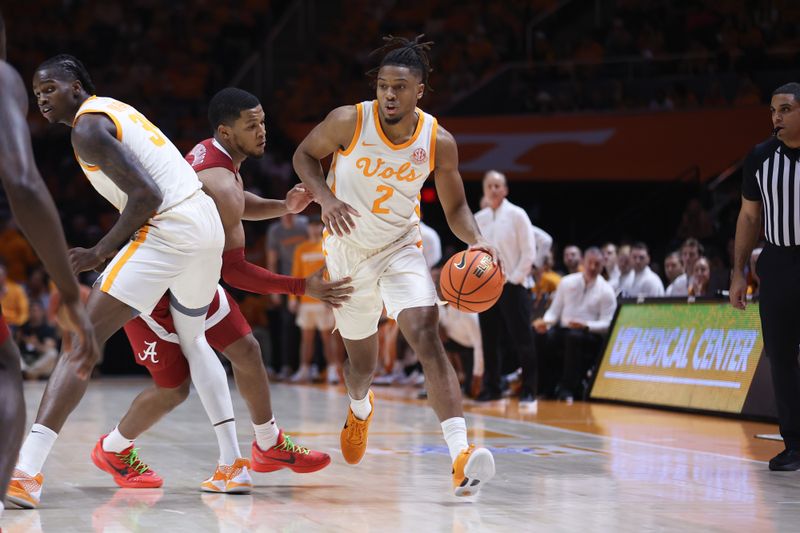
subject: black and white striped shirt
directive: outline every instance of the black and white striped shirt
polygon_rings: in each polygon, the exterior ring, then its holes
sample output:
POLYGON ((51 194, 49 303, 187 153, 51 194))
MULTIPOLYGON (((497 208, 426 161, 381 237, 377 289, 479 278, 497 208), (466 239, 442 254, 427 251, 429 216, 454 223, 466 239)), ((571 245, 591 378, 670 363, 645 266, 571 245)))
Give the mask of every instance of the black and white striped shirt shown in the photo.
POLYGON ((800 246, 800 175, 798 175, 798 161, 800 157, 800 149, 793 149, 786 146, 779 140, 773 137, 755 147, 746 158, 743 169, 743 178, 742 195, 748 200, 762 202, 766 238, 769 243, 779 246, 800 246))

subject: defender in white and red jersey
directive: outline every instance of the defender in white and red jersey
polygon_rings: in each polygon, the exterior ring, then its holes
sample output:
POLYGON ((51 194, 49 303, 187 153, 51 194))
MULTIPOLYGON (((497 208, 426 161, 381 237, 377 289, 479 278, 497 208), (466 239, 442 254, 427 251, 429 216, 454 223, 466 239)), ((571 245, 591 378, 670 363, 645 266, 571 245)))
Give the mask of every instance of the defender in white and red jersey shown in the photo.
POLYGON ((424 367, 430 402, 440 420, 453 465, 453 488, 456 496, 474 495, 494 474, 494 462, 490 451, 468 445, 459 384, 439 338, 437 296, 422 252, 418 208, 420 189, 429 175, 434 172, 438 194, 452 232, 470 246, 489 252, 497 263, 498 252, 482 238, 468 205, 458 167, 457 146, 451 134, 439 126, 435 118, 415 107, 424 92, 430 67, 427 52, 429 43, 389 37, 381 52, 386 52, 376 72, 377 99, 335 109, 301 143, 294 155, 294 169, 322 207, 322 219, 328 229, 324 242, 326 264, 332 279, 351 277, 354 291, 350 300, 334 311, 336 324, 344 340, 349 357, 344 370, 351 405, 341 436, 341 449, 347 463, 357 464, 365 454, 368 428, 373 412, 373 395, 369 388, 377 361, 378 349, 377 327, 383 306, 398 325, 424 367), (319 160, 334 154, 326 184, 319 160))

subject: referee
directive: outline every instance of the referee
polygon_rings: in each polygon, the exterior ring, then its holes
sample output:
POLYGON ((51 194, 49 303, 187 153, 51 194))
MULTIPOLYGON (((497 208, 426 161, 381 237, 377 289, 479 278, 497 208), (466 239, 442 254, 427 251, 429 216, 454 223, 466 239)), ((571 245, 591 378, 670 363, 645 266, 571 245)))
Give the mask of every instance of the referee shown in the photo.
POLYGON ((769 461, 770 470, 792 471, 800 469, 800 366, 797 360, 800 341, 800 222, 800 83, 789 83, 776 89, 772 95, 770 108, 775 136, 754 148, 746 158, 743 170, 742 204, 736 227, 734 267, 730 290, 730 301, 735 308, 744 309, 746 305, 746 282, 744 269, 761 233, 763 215, 767 243, 757 264, 757 271, 760 278, 760 313, 765 350, 770 363, 778 413, 780 430, 786 449, 769 461))

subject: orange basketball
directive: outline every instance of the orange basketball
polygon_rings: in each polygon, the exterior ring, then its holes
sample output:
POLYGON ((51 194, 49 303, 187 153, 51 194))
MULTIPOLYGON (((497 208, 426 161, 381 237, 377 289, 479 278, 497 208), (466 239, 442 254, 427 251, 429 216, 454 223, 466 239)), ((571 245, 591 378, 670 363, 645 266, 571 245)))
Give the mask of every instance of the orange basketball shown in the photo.
POLYGON ((447 261, 442 269, 440 279, 440 287, 443 298, 458 309, 465 312, 482 312, 492 307, 499 298, 502 292, 505 280, 499 268, 493 261, 490 255, 480 250, 466 250, 455 254, 447 261))

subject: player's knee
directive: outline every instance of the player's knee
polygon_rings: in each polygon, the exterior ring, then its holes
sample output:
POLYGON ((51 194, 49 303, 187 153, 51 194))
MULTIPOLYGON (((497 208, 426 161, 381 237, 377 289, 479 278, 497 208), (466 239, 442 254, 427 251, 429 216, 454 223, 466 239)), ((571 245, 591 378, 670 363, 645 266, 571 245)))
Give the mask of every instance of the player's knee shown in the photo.
POLYGON ((160 395, 163 402, 171 408, 176 407, 182 403, 188 398, 190 390, 190 379, 186 378, 179 386, 172 388, 160 388, 160 395))
POLYGON ((416 351, 429 353, 434 352, 436 346, 440 341, 438 325, 425 322, 414 328, 405 339, 414 347, 416 351))
POLYGON ((350 372, 360 377, 370 376, 374 374, 377 363, 377 361, 371 358, 363 357, 365 358, 353 358, 351 357, 349 361, 350 372))
POLYGON ((263 365, 260 346, 253 335, 249 335, 236 342, 236 346, 231 349, 226 349, 224 353, 231 363, 233 365, 238 368, 252 368, 263 365))

